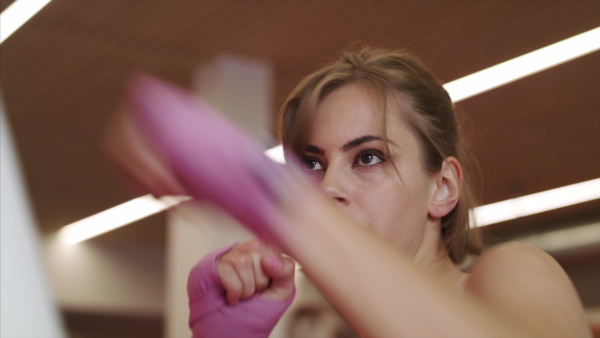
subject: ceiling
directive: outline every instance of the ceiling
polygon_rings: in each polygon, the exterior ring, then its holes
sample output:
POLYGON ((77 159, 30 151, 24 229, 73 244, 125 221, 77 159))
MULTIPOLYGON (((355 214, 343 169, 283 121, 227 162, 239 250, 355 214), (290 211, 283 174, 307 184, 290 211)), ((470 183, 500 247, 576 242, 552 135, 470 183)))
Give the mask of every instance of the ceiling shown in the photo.
MULTIPOLYGON (((1 45, 1 89, 40 228, 45 233, 54 232, 62 226, 131 199, 132 195, 122 187, 106 169, 99 147, 108 120, 123 94, 124 84, 132 73, 142 70, 187 87, 199 65, 220 54, 232 54, 268 61, 275 69, 275 81, 273 111, 301 78, 349 48, 360 44, 407 49, 420 57, 444 83, 547 45, 600 26, 600 1, 590 1, 359 1, 116 1, 54 0, 23 27, 1 45)), ((481 196, 484 204, 600 177, 600 52, 596 52, 459 103, 457 107, 481 176, 481 196)), ((507 234, 535 232, 600 217, 600 201, 591 202, 493 226, 495 233, 507 234)), ((103 236, 99 240, 131 240, 164 243, 165 233, 162 216, 155 216, 103 236)), ((1 1, 2 10, 13 1, 1 1)))

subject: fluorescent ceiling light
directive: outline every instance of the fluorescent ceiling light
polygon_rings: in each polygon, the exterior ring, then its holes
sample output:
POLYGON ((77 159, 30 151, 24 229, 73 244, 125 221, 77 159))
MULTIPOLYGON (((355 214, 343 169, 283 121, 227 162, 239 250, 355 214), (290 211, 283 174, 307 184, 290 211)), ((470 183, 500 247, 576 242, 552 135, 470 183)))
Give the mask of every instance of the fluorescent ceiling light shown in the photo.
POLYGON ((591 53, 600 49, 600 27, 589 31, 545 47, 499 64, 445 84, 444 87, 448 92, 454 102, 460 101, 522 78, 568 61, 587 54, 591 53))
POLYGON ((0 14, 0 44, 6 40, 11 35, 52 0, 16 0, 0 14))
MULTIPOLYGON (((59 232, 59 236, 62 241, 68 244, 75 244, 97 236, 142 219, 165 210, 182 202, 190 199, 190 197, 184 196, 164 196, 159 199, 154 198, 152 195, 145 195, 101 212, 65 226, 59 232)), ((282 145, 266 150, 265 155, 276 162, 285 164, 282 145)))
POLYGON ((568 206, 593 200, 600 198, 600 178, 596 179, 537 193, 503 201, 482 206, 474 209, 471 227, 476 227, 488 225, 543 212, 568 206))
POLYGON ((275 162, 281 164, 285 164, 285 161, 283 149, 282 144, 277 146, 269 149, 265 151, 265 155, 275 162))
POLYGON ((159 199, 155 199, 151 194, 131 200, 66 226, 61 229, 59 233, 60 239, 69 244, 75 244, 88 239, 131 223, 162 211, 189 199, 189 197, 179 196, 164 196, 159 199))
POLYGON ((516 241, 523 242, 537 247, 547 252, 557 252, 564 250, 585 247, 592 245, 597 245, 600 241, 600 222, 596 222, 587 224, 543 233, 516 239, 516 241))

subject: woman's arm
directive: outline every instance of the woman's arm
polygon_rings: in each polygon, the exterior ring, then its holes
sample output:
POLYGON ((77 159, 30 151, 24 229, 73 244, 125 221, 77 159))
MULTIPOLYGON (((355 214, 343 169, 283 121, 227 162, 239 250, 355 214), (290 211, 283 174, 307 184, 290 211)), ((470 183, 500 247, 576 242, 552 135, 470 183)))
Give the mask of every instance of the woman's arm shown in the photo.
POLYGON ((353 223, 315 189, 303 188, 304 192, 294 191, 296 202, 283 209, 290 225, 278 229, 276 237, 290 254, 302 264, 304 271, 334 305, 362 335, 374 337, 410 337, 414 336, 449 337, 513 337, 590 336, 580 301, 570 282, 558 264, 547 255, 536 249, 520 245, 501 246, 484 255, 474 269, 468 284, 466 294, 462 296, 423 273, 389 243, 353 223))
POLYGON ((461 296, 434 280, 416 267, 390 243, 361 227, 355 225, 316 189, 304 188, 301 197, 297 190, 294 194, 298 202, 284 209, 288 220, 287 226, 278 228, 274 237, 279 240, 283 248, 303 266, 303 270, 331 302, 361 335, 369 337, 411 337, 415 336, 444 337, 526 336, 526 331, 506 324, 476 300, 461 296))

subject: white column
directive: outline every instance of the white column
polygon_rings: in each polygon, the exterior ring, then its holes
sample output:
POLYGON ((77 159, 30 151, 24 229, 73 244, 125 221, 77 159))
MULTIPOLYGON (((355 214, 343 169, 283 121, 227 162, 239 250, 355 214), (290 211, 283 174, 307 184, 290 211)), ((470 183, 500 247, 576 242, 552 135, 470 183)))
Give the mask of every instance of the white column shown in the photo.
POLYGON ((0 227, 0 247, 1 267, 0 278, 1 299, 0 337, 65 337, 56 306, 53 302, 40 254, 41 250, 37 231, 28 201, 14 150, 8 125, 4 115, 3 104, 0 97, 0 188, 1 192, 0 227))
POLYGON ((194 85, 196 92, 206 101, 215 107, 230 119, 239 125, 247 132, 264 145, 271 146, 272 141, 268 132, 273 118, 274 103, 273 96, 273 77, 271 65, 266 62, 241 58, 235 56, 227 55, 216 58, 200 67, 194 85))
MULTIPOLYGON (((165 322, 165 336, 170 338, 191 337, 191 332, 188 327, 189 310, 186 289, 188 273, 198 260, 211 251, 234 242, 250 239, 252 235, 230 218, 211 210, 188 204, 179 207, 171 211, 168 218, 168 231, 166 280, 167 284, 165 322)), ((272 117, 272 71, 267 63, 230 56, 222 56, 200 67, 194 86, 201 97, 243 128, 264 145, 272 145, 268 131, 272 117)))

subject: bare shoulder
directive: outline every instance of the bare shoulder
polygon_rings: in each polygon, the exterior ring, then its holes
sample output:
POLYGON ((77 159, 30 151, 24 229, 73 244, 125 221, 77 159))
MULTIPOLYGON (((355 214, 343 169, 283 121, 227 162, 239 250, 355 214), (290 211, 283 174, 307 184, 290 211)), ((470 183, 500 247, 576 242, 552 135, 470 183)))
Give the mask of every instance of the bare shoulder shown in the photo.
POLYGON ((527 284, 537 279, 545 277, 550 278, 556 283, 562 283, 571 284, 566 274, 560 266, 550 255, 543 251, 532 246, 516 242, 509 242, 489 248, 482 255, 474 265, 471 272, 470 284, 476 283, 481 287, 489 286, 489 283, 496 284, 492 281, 500 279, 504 282, 509 281, 515 282, 520 281, 527 284))
POLYGON ((582 305, 578 295, 572 283, 560 265, 547 253, 529 245, 518 243, 506 243, 488 249, 480 258, 472 268, 471 275, 466 286, 466 290, 502 315, 516 322, 529 332, 550 336, 575 336, 582 337, 591 336, 582 305))

